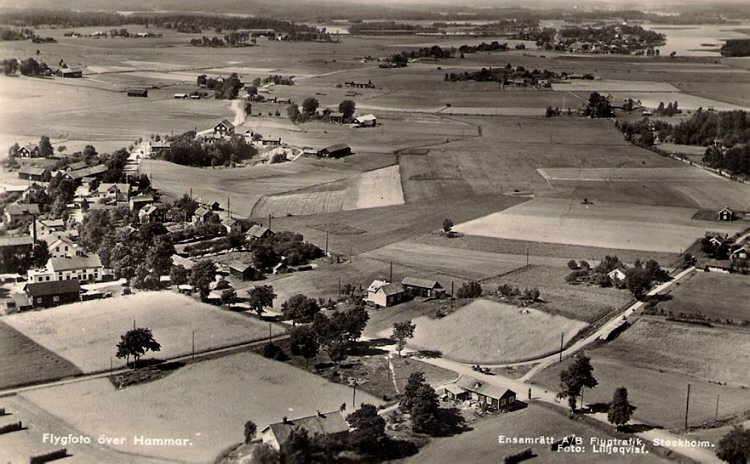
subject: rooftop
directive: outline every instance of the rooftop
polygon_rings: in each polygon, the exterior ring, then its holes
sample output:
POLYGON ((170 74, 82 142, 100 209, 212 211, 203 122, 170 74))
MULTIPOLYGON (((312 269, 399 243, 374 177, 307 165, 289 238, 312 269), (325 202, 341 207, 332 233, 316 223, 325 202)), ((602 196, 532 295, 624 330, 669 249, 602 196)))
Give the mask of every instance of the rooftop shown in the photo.
POLYGON ((96 268, 102 267, 100 259, 97 254, 90 254, 92 255, 85 256, 65 257, 51 258, 48 265, 53 272, 58 272, 72 270, 96 268))
POLYGON ((335 412, 321 413, 311 416, 270 424, 264 431, 264 432, 270 428, 279 444, 283 444, 288 438, 292 430, 297 427, 306 430, 311 437, 317 434, 334 434, 346 432, 350 429, 342 414, 338 411, 335 412))
POLYGON ((406 277, 402 280, 402 284, 408 286, 433 289, 438 288, 443 288, 441 284, 434 280, 430 280, 413 277, 406 277))
POLYGON ((25 289, 30 296, 34 297, 54 295, 80 292, 80 283, 76 278, 71 280, 65 280, 45 282, 33 283, 26 284, 25 289))

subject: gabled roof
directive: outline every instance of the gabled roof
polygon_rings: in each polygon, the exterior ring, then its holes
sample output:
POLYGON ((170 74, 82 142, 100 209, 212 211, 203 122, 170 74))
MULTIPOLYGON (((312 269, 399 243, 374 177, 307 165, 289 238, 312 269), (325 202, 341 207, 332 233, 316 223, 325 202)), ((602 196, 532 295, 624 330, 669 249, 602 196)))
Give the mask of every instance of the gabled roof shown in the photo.
POLYGON ((116 190, 122 193, 126 193, 130 191, 130 185, 126 183, 101 183, 97 189, 99 193, 112 190, 116 190))
POLYGON ((176 254, 172 254, 172 260, 173 266, 177 266, 182 265, 185 269, 189 270, 193 268, 197 263, 190 259, 182 257, 176 254))
POLYGON ((0 247, 26 246, 33 246, 33 240, 31 236, 25 235, 18 236, 0 236, 0 247))
POLYGON ((65 227, 65 222, 61 219, 53 219, 55 220, 47 219, 43 219, 45 220, 40 220, 39 222, 46 227, 52 228, 55 227, 65 227))
POLYGON ((194 215, 202 217, 211 211, 203 207, 199 207, 195 212, 194 215))
POLYGON ((330 153, 345 150, 350 150, 350 146, 349 145, 344 143, 339 143, 341 144, 336 144, 325 148, 320 151, 326 151, 330 153))
POLYGON ((368 293, 373 293, 377 292, 380 288, 388 284, 388 281, 379 279, 375 279, 367 289, 368 293))
POLYGON ((379 288, 378 292, 383 292, 387 296, 391 296, 393 295, 405 293, 405 290, 402 284, 396 283, 389 283, 379 288))
POLYGON ((70 280, 66 280, 32 283, 26 284, 25 289, 30 296, 34 297, 56 295, 70 293, 76 293, 80 292, 80 282, 76 279, 72 279, 70 280))
POLYGON ((237 223, 238 221, 237 219, 233 218, 229 217, 231 218, 225 218, 221 220, 222 224, 228 227, 230 227, 237 223))
POLYGON ((215 127, 219 125, 223 125, 228 128, 235 128, 234 124, 227 119, 224 119, 218 123, 215 127))
POLYGON ((229 264, 229 268, 230 270, 234 270, 242 273, 246 272, 249 268, 255 270, 254 266, 251 264, 246 264, 238 261, 234 261, 229 264))
POLYGON ((79 161, 81 162, 71 163, 66 167, 70 170, 79 170, 88 167, 87 163, 83 161, 79 161))
POLYGON ((48 235, 45 239, 49 244, 50 249, 59 242, 71 246, 76 246, 74 242, 68 237, 64 235, 48 235))
POLYGON ((722 269, 731 269, 731 261, 725 260, 707 259, 703 262, 705 267, 712 267, 722 269))
POLYGON ((158 209, 155 205, 151 204, 149 204, 141 209, 138 214, 140 215, 138 216, 145 216, 150 215, 158 211, 158 209))
POLYGON ((335 434, 348 432, 349 426, 343 416, 338 410, 334 412, 323 413, 284 422, 271 424, 262 432, 265 432, 270 429, 279 444, 283 446, 293 429, 298 427, 307 431, 310 436, 317 434, 335 434))
POLYGON ((142 202, 154 202, 155 200, 153 196, 154 195, 138 195, 134 197, 131 197, 130 201, 135 203, 142 202))
POLYGON ((249 236, 256 238, 262 238, 267 232, 274 233, 269 228, 259 225, 255 224, 247 231, 246 235, 249 236))
POLYGON ((354 119, 357 121, 368 121, 377 120, 377 117, 373 114, 365 114, 367 115, 358 116, 354 119))
POLYGON ((23 203, 17 203, 6 206, 6 211, 11 215, 19 215, 26 214, 37 215, 40 213, 39 209, 39 205, 34 203, 29 204, 23 203))
POLYGON ((42 167, 36 167, 27 165, 20 168, 18 172, 21 174, 33 176, 41 176, 45 174, 49 169, 42 167))
POLYGON ((55 258, 51 258, 49 262, 49 267, 51 271, 56 272, 75 270, 83 269, 98 268, 102 267, 102 265, 98 254, 93 254, 86 256, 62 257, 55 258))
POLYGON ((465 390, 472 392, 495 399, 499 399, 507 395, 511 394, 515 397, 515 392, 506 388, 505 388, 488 383, 482 382, 472 377, 462 377, 457 383, 459 387, 463 388, 465 390))
POLYGON ((71 178, 76 179, 82 179, 86 177, 93 176, 107 172, 108 169, 106 165, 100 164, 95 166, 76 170, 71 171, 67 173, 71 178))
POLYGON ((442 285, 438 282, 434 280, 430 280, 412 277, 405 277, 402 281, 402 285, 421 288, 436 289, 443 289, 442 285))

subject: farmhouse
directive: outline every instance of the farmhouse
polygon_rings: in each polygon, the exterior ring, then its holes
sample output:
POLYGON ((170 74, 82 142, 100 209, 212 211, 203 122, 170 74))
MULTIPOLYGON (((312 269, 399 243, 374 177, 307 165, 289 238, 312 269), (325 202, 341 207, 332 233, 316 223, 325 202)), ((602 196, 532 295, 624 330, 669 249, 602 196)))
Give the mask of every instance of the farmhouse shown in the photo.
POLYGON ((207 222, 213 213, 208 209, 203 207, 199 207, 195 212, 193 218, 193 222, 197 223, 200 222, 207 222))
POLYGON ((739 248, 738 248, 732 252, 730 258, 733 262, 736 260, 750 260, 750 245, 745 245, 739 248))
POLYGON ((76 255, 78 247, 69 237, 62 235, 50 237, 48 247, 49 252, 51 257, 55 258, 66 257, 72 257, 76 255))
POLYGON ((163 141, 151 141, 153 142, 148 142, 147 147, 147 152, 151 155, 161 155, 171 150, 172 143, 163 141))
POLYGON ((722 247, 727 243, 729 239, 726 234, 711 232, 706 232, 705 237, 713 246, 718 247, 722 247))
POLYGON ((360 127, 375 127, 377 124, 377 117, 372 114, 369 114, 356 117, 353 122, 360 127))
POLYGON ((17 203, 6 206, 4 216, 4 221, 6 224, 22 218, 23 216, 28 215, 36 216, 40 214, 39 205, 34 203, 28 204, 21 204, 17 203))
POLYGON ((725 206, 724 208, 720 210, 717 214, 717 219, 721 221, 733 221, 735 218, 735 214, 732 210, 725 206))
POLYGON ((44 180, 45 175, 49 173, 49 169, 42 167, 36 167, 27 165, 20 168, 18 172, 18 177, 25 180, 39 181, 40 182, 44 180))
POLYGON ((139 210, 138 213, 139 222, 142 224, 147 223, 160 223, 165 222, 166 218, 166 210, 157 206, 153 204, 149 204, 139 210))
POLYGON ((97 195, 101 197, 113 199, 117 202, 126 202, 129 200, 130 190, 130 185, 125 183, 101 183, 97 189, 97 195))
POLYGON ((623 266, 619 266, 619 267, 609 272, 607 276, 610 280, 612 282, 616 284, 624 282, 626 277, 626 273, 627 269, 623 266))
POLYGON ((246 264, 236 261, 229 264, 229 271, 231 276, 239 280, 244 281, 248 281, 259 280, 264 277, 263 273, 259 271, 249 264, 246 264))
POLYGON ((224 119, 213 127, 213 131, 215 135, 222 137, 232 135, 235 133, 235 126, 230 122, 226 119, 224 119))
POLYGON ((410 277, 405 277, 401 283, 407 292, 412 296, 429 298, 440 297, 445 294, 445 290, 439 282, 432 280, 410 277))
POLYGON ((253 240, 262 239, 270 237, 274 235, 274 232, 268 228, 261 225, 256 224, 251 227, 246 233, 246 237, 253 240))
POLYGON ((284 446, 291 432, 295 428, 299 428, 308 432, 311 437, 317 434, 340 436, 348 435, 349 430, 349 426, 340 411, 327 413, 318 413, 315 415, 292 420, 288 420, 285 416, 281 422, 271 424, 261 431, 262 441, 277 449, 279 449, 284 446))
POLYGON ((81 256, 50 258, 47 264, 47 268, 53 275, 52 281, 56 280, 59 281, 76 279, 82 282, 94 282, 101 279, 103 267, 98 255, 94 253, 86 256, 81 256))
POLYGON ((516 401, 516 393, 511 390, 496 386, 488 383, 484 383, 476 379, 469 377, 464 377, 458 380, 458 386, 467 392, 470 400, 477 402, 480 406, 484 406, 492 410, 502 409, 512 406, 516 401))
POLYGON ((368 294, 366 300, 378 306, 385 307, 392 306, 401 302, 406 294, 406 292, 402 284, 396 283, 390 283, 384 280, 375 280, 368 288, 368 294))
POLYGON ((233 232, 238 233, 242 233, 242 222, 233 218, 229 217, 225 218, 220 221, 227 231, 228 234, 233 232))
POLYGON ((19 148, 18 151, 18 156, 25 158, 35 158, 39 156, 40 152, 39 147, 33 144, 29 144, 19 148))
MULTIPOLYGON (((50 235, 54 233, 64 232, 66 228, 64 221, 60 219, 53 220, 49 219, 38 220, 36 226, 37 232, 39 236, 43 236, 50 235)), ((33 236, 33 230, 34 224, 30 225, 30 227, 33 236)))
POLYGON ((47 308, 76 302, 80 301, 80 284, 78 280, 64 280, 62 281, 57 281, 33 283, 26 284, 24 290, 34 308, 47 308))
POLYGON ((127 96, 130 97, 140 97, 147 98, 148 96, 148 90, 144 89, 129 89, 127 92, 127 96))
POLYGON ((351 155, 352 151, 349 145, 343 143, 330 146, 322 149, 318 152, 318 156, 329 158, 339 158, 351 155))

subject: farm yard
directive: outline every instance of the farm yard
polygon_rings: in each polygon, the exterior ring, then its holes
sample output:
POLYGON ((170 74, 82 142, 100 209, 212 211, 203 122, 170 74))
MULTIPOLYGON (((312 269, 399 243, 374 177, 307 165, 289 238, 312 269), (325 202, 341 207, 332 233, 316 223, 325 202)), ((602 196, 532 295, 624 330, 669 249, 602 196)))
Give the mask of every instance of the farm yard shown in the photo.
MULTIPOLYGON (((423 316, 414 320, 416 327, 414 337, 409 343, 409 347, 441 351, 444 357, 461 362, 496 364, 531 359, 558 351, 561 333, 569 340, 588 325, 584 322, 553 315, 531 308, 522 308, 488 300, 476 300, 444 317, 437 319, 423 316)), ((390 336, 385 330, 380 336, 390 336)))
MULTIPOLYGON (((592 390, 586 390, 584 399, 587 404, 610 401, 615 388, 624 386, 628 389, 630 401, 639 408, 634 413, 635 418, 652 425, 659 425, 669 428, 678 428, 684 425, 684 409, 687 384, 691 385, 690 425, 694 426, 714 420, 717 394, 721 397, 719 419, 750 409, 750 399, 746 389, 750 380, 744 367, 748 362, 747 357, 750 335, 746 328, 709 328, 643 317, 615 340, 601 347, 585 352, 592 359, 593 373, 600 384, 592 390)), ((550 367, 533 377, 532 383, 552 389, 559 389, 559 372, 570 364, 568 359, 561 364, 550 367)))
POLYGON ((535 308, 552 314, 556 314, 590 323, 621 307, 633 299, 629 291, 583 284, 577 285, 568 284, 565 280, 570 271, 567 267, 555 267, 547 265, 531 265, 492 279, 483 282, 483 286, 489 291, 494 291, 500 284, 507 284, 515 286, 522 290, 528 288, 538 288, 540 292, 543 303, 534 305, 535 308))
POLYGON ((743 227, 738 225, 692 220, 695 210, 687 208, 665 207, 646 208, 636 205, 597 202, 593 205, 582 205, 581 201, 543 198, 533 200, 507 210, 455 226, 455 230, 468 234, 518 240, 527 240, 588 246, 674 253, 687 249, 697 238, 704 236, 706 231, 717 231, 733 234, 743 227))
MULTIPOLYGON (((109 445, 114 450, 154 459, 176 459, 181 462, 200 463, 211 461, 223 450, 242 441, 243 424, 250 419, 257 424, 259 432, 270 423, 282 421, 282 417, 301 417, 321 412, 337 411, 343 402, 351 409, 352 392, 349 387, 333 383, 298 368, 251 353, 240 353, 216 359, 188 365, 157 381, 117 390, 107 379, 97 379, 23 393, 18 397, 63 421, 69 427, 91 436, 127 437, 127 443, 121 446, 109 445), (133 444, 132 437, 142 435, 146 437, 189 439, 193 446, 162 447, 133 444)), ((357 401, 378 405, 380 400, 358 390, 357 401)))
POLYGON ((750 321, 750 301, 746 295, 750 295, 750 277, 741 275, 723 275, 712 273, 696 272, 689 280, 682 282, 680 286, 670 293, 671 299, 659 303, 658 307, 667 312, 691 314, 701 313, 712 319, 718 318, 722 320, 730 319, 734 321, 750 321))
MULTIPOLYGON (((4 318, 4 322, 47 350, 65 359, 83 372, 93 372, 109 369, 111 360, 115 367, 122 367, 125 361, 114 357, 120 336, 135 325, 150 328, 155 338, 162 346, 162 351, 147 356, 161 359, 190 354, 192 349, 192 332, 195 331, 195 342, 196 352, 243 342, 262 339, 268 337, 268 325, 258 320, 216 308, 170 291, 155 293, 140 293, 112 300, 100 300, 71 304, 48 310, 11 315, 4 318)), ((285 330, 278 325, 273 333, 280 334, 285 330)))

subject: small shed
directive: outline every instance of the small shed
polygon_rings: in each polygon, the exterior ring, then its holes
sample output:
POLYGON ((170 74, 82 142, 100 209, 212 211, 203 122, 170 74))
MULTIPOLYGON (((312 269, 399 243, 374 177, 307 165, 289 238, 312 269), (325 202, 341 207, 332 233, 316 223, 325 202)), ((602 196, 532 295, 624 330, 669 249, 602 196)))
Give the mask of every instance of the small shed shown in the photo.
POLYGON ((725 206, 724 208, 717 212, 717 219, 721 221, 733 221, 735 218, 735 214, 732 210, 725 206))
POLYGON ((264 277, 263 273, 254 268, 252 265, 239 262, 231 262, 229 266, 230 275, 235 278, 242 281, 248 281, 259 280, 264 277))
POLYGON ((354 123, 361 127, 375 127, 377 124, 377 117, 373 114, 368 114, 366 115, 359 116, 354 119, 354 123))
POLYGON ((430 280, 412 277, 405 277, 401 283, 407 292, 413 296, 418 297, 432 298, 442 296, 445 292, 445 290, 440 283, 434 280, 430 280))

